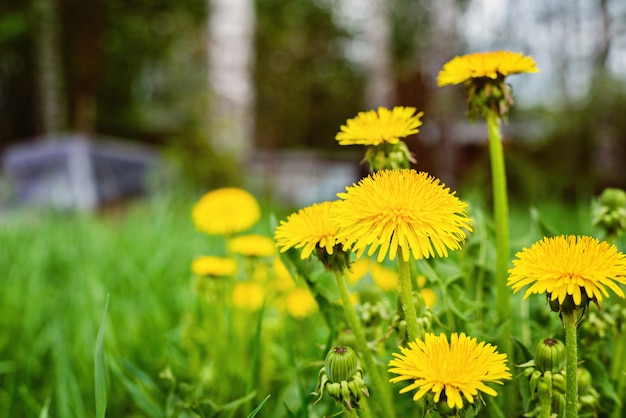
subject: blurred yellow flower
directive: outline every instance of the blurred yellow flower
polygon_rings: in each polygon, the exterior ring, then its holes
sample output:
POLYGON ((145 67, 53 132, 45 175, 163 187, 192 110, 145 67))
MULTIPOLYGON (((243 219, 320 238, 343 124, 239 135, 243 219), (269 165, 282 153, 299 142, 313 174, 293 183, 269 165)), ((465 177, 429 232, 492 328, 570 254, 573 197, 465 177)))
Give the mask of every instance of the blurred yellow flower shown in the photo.
POLYGON ((399 289, 399 281, 398 274, 397 270, 385 267, 378 263, 371 263, 370 270, 370 274, 374 283, 383 291, 391 291, 399 289))
POLYGON ((427 279, 425 275, 421 274, 416 277, 416 281, 419 288, 421 288, 425 286, 427 282, 427 279))
POLYGON ((275 254, 275 245, 273 240, 267 236, 256 234, 250 234, 248 235, 243 235, 232 238, 228 241, 228 249, 230 252, 250 257, 267 257, 275 254))
POLYGON ((237 264, 235 260, 231 258, 226 257, 202 256, 192 260, 191 269, 194 274, 201 276, 223 277, 235 275, 237 269, 237 264))
POLYGON ((512 287, 515 293, 525 286, 530 285, 523 298, 535 293, 547 293, 551 301, 557 300, 561 305, 570 294, 575 305, 580 306, 592 300, 601 301, 604 296, 610 296, 605 287, 609 288, 620 297, 625 297, 624 292, 616 283, 626 284, 626 255, 618 251, 615 246, 588 236, 561 236, 549 238, 545 237, 531 246, 516 254, 517 259, 513 261, 514 267, 509 270, 509 278, 507 284, 512 287))
POLYGON ((525 56, 521 53, 506 51, 494 51, 474 53, 455 57, 444 65, 442 70, 438 74, 437 82, 438 86, 452 85, 463 83, 474 78, 486 78, 495 79, 518 73, 537 73, 539 71, 533 58, 529 56, 525 56))
POLYGON ((355 284, 364 277, 367 273, 369 269, 370 265, 370 258, 360 258, 350 264, 350 268, 345 275, 346 279, 349 284, 355 284))
POLYGON ((301 209, 296 213, 290 215, 286 221, 281 220, 275 231, 275 241, 281 252, 284 252, 291 248, 302 248, 301 253, 301 259, 308 258, 317 247, 325 249, 327 254, 333 254, 333 250, 336 243, 336 234, 339 227, 331 216, 331 208, 335 202, 322 202, 301 209))
POLYGON ((212 235, 230 235, 247 229, 253 226, 260 218, 260 207, 255 197, 245 190, 238 188, 222 188, 211 191, 206 194, 196 203, 192 209, 192 219, 197 229, 202 232, 212 235))
POLYGON ((484 383, 490 382, 502 384, 501 380, 511 379, 511 373, 506 365, 507 355, 498 353, 495 347, 484 342, 478 343, 475 338, 470 338, 463 333, 451 335, 450 344, 444 333, 437 336, 428 332, 424 338, 409 342, 408 347, 400 347, 401 354, 393 353, 394 359, 389 362, 389 372, 400 375, 391 379, 390 382, 413 381, 410 385, 401 389, 399 393, 404 393, 417 389, 413 398, 416 402, 429 392, 433 392, 435 404, 441 399, 446 401, 449 408, 463 408, 463 397, 472 404, 480 391, 495 397, 498 392, 484 383))
POLYGON ((274 289, 278 292, 284 292, 290 290, 296 286, 294 280, 282 261, 277 256, 273 263, 273 268, 275 275, 275 279, 273 282, 274 289))
POLYGON ((348 120, 346 125, 341 126, 340 132, 335 136, 340 145, 370 145, 375 146, 385 142, 392 144, 398 143, 400 138, 406 137, 410 135, 418 133, 418 127, 423 124, 420 119, 424 112, 415 113, 417 108, 409 107, 395 107, 391 110, 379 106, 378 111, 372 110, 364 112, 359 112, 356 117, 348 120))
POLYGON ((381 170, 362 179, 356 184, 346 188, 346 192, 337 194, 342 199, 334 203, 333 209, 334 219, 339 227, 336 238, 344 245, 344 249, 352 248, 360 258, 369 245, 367 255, 371 256, 378 251, 377 261, 382 262, 389 253, 389 259, 394 260, 399 250, 404 260, 408 261, 411 254, 417 259, 448 255, 448 249, 459 249, 466 238, 466 230, 471 230, 471 222, 466 213, 467 204, 459 199, 437 179, 424 172, 419 173, 411 169, 381 170))
POLYGON ((290 315, 296 318, 302 318, 309 317, 318 310, 317 304, 314 298, 308 290, 303 288, 296 288, 287 294, 286 299, 286 309, 290 315))
POLYGON ((261 284, 254 282, 237 282, 233 288, 232 297, 233 305, 238 308, 250 310, 258 310, 263 306, 265 299, 265 289, 261 284))
POLYGON ((436 293, 431 289, 427 288, 419 290, 426 307, 431 308, 436 304, 437 298, 436 293))

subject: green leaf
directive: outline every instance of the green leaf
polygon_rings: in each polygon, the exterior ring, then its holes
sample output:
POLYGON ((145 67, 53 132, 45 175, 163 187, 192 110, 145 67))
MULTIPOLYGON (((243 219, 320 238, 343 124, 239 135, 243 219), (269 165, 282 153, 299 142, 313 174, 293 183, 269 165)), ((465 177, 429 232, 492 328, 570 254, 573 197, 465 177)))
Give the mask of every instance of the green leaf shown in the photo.
POLYGON ((106 368, 103 343, 106 318, 109 302, 110 295, 107 294, 105 305, 96 341, 94 356, 95 397, 96 418, 104 418, 106 413, 107 401, 107 385, 106 368))
POLYGON ((160 418, 164 416, 160 401, 155 400, 155 396, 158 396, 160 393, 156 385, 145 373, 134 366, 129 362, 122 359, 121 361, 125 369, 133 375, 132 379, 126 376, 115 361, 111 360, 108 363, 111 371, 115 374, 118 379, 125 387, 127 391, 133 399, 136 405, 148 416, 155 418, 160 418))
POLYGON ((589 371, 593 377, 593 386, 604 396, 614 401, 617 406, 622 405, 622 401, 610 381, 609 375, 603 363, 597 357, 585 358, 583 365, 589 371))
POLYGON ((256 415, 267 401, 270 397, 272 395, 267 395, 267 397, 253 410, 251 414, 249 414, 247 418, 254 418, 256 415))

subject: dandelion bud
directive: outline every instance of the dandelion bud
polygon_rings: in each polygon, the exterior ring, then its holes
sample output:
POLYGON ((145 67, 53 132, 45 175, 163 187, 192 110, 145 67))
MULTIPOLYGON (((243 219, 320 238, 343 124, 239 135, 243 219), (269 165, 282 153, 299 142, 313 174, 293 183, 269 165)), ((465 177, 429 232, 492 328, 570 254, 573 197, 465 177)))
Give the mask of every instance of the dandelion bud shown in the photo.
POLYGON ((564 369, 565 363, 565 346, 561 341, 551 338, 545 338, 540 340, 536 347, 535 358, 536 368, 542 372, 550 371, 552 373, 557 373, 564 369))
POLYGON ((408 147, 405 142, 400 140, 396 143, 383 143, 368 148, 365 155, 365 160, 368 164, 372 172, 374 172, 386 169, 405 169, 409 168, 411 162, 416 162, 408 147))
POLYGON ((317 402, 322 397, 325 390, 327 394, 342 404, 350 410, 353 408, 359 408, 359 401, 362 395, 369 396, 368 388, 362 378, 363 370, 359 367, 357 355, 351 347, 333 347, 326 356, 324 367, 321 368, 318 374, 317 390, 312 394, 319 396, 317 402))
POLYGON ((592 225, 603 230, 608 237, 619 237, 626 229, 626 191, 614 188, 608 188, 603 191, 598 200, 594 203, 592 225))
POLYGON ((357 369, 358 363, 357 355, 351 347, 334 347, 328 353, 325 360, 325 367, 328 377, 331 382, 335 382, 348 381, 353 376, 357 369))

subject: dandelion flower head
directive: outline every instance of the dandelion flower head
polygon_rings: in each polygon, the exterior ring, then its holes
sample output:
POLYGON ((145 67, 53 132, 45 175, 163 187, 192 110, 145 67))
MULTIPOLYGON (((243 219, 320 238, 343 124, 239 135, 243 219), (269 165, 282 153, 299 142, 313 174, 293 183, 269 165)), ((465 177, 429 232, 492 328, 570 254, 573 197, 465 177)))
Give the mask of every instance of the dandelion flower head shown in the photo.
POLYGON ((359 112, 357 116, 347 121, 346 125, 341 126, 340 132, 335 136, 340 145, 369 145, 374 146, 384 143, 397 144, 401 138, 418 133, 418 127, 423 124, 420 119, 424 112, 415 113, 417 108, 409 107, 395 107, 391 110, 379 106, 378 111, 372 110, 364 112, 359 112))
POLYGON ((230 235, 247 229, 254 225, 260 218, 260 208, 258 203, 254 196, 245 190, 238 188, 221 188, 209 192, 202 197, 192 208, 192 219, 195 225, 198 230, 211 235, 230 235))
POLYGON ((237 270, 237 264, 234 259, 227 257, 205 256, 195 258, 191 265, 191 269, 194 274, 200 276, 223 277, 233 276, 237 270))
POLYGON ((267 236, 256 234, 249 234, 247 235, 243 235, 232 238, 228 241, 228 250, 234 253, 250 257, 268 257, 275 254, 275 245, 273 240, 267 236))
POLYGON ((299 319, 308 317, 315 313, 318 309, 317 303, 309 290, 304 288, 295 288, 286 295, 286 311, 292 316, 299 319))
POLYGON ((453 85, 462 83, 475 78, 487 78, 495 80, 500 77, 504 78, 509 75, 519 73, 537 73, 539 71, 533 58, 516 52, 504 51, 492 51, 490 52, 479 52, 456 57, 446 63, 438 75, 437 82, 438 86, 453 85))
POLYGON ((474 398, 481 392, 495 397, 498 393, 485 383, 490 382, 500 384, 502 380, 511 379, 511 373, 506 365, 507 355, 496 352, 496 347, 469 337, 464 334, 452 334, 449 343, 445 334, 435 335, 427 332, 423 340, 417 339, 413 342, 409 342, 408 347, 400 347, 401 353, 393 353, 394 359, 389 362, 389 372, 399 375, 392 378, 389 382, 412 381, 412 383, 399 391, 402 393, 417 390, 413 398, 416 402, 429 392, 433 393, 435 402, 439 402, 442 396, 450 408, 463 408, 463 396, 469 403, 474 403, 474 398))
POLYGON ((615 246, 589 236, 563 236, 547 237, 516 254, 517 259, 513 261, 514 267, 510 269, 507 285, 511 286, 515 293, 525 286, 530 285, 526 291, 524 298, 534 293, 550 293, 550 300, 558 300, 559 304, 563 303, 568 295, 572 296, 575 305, 580 306, 585 293, 589 300, 601 301, 604 296, 608 297, 607 287, 620 297, 625 297, 624 293, 617 283, 626 284, 626 255, 619 252, 615 246))
POLYGON ((467 204, 459 199, 438 180, 424 172, 417 172, 411 169, 381 170, 362 179, 356 184, 346 188, 346 192, 337 194, 341 200, 337 201, 333 209, 334 217, 339 226, 337 238, 347 249, 351 246, 359 258, 369 245, 367 255, 371 256, 378 251, 377 261, 382 262, 389 253, 390 260, 394 260, 399 250, 404 260, 408 261, 411 254, 417 259, 448 255, 448 249, 455 250, 460 248, 466 237, 465 229, 471 231, 471 222, 466 213, 467 204))
POLYGON ((260 309, 263 305, 265 301, 265 289, 261 284, 254 282, 237 282, 233 288, 232 297, 233 305, 239 308, 254 311, 260 309))
POLYGON ((371 263, 370 270, 370 274, 375 285, 379 288, 384 291, 388 291, 397 290, 399 285, 399 278, 398 271, 390 268, 386 267, 379 263, 371 263))
POLYGON ((301 249, 301 259, 307 259, 317 247, 325 249, 327 254, 333 254, 333 250, 336 243, 336 236, 338 229, 338 225, 331 216, 331 208, 335 202, 321 202, 301 209, 296 213, 290 215, 286 221, 281 221, 276 228, 274 235, 275 241, 281 252, 284 252, 291 248, 301 249))

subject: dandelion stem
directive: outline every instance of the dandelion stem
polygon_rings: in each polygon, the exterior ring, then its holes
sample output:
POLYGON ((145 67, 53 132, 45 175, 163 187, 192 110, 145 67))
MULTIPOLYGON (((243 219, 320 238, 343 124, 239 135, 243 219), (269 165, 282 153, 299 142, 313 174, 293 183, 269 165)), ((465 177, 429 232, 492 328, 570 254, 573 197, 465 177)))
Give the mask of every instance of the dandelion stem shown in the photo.
POLYGON ((566 393, 565 418, 578 418, 578 393, 577 370, 577 324, 578 320, 577 309, 572 313, 564 313, 562 317, 566 340, 565 348, 566 352, 566 393))
POLYGON ((381 409, 382 414, 377 416, 395 417, 395 412, 389 387, 380 375, 380 371, 375 362, 371 351, 367 343, 364 332, 361 326, 351 302, 344 273, 336 272, 335 274, 343 308, 346 319, 354 335, 358 351, 364 361, 366 369, 365 372, 369 374, 373 387, 372 395, 378 393, 380 402, 371 402, 381 409))
MULTIPOLYGON (((490 111, 486 117, 489 135, 489 146, 491 163, 495 230, 496 256, 495 272, 496 280, 496 294, 498 311, 501 317, 509 321, 511 316, 510 291, 506 285, 506 280, 510 254, 508 208, 508 203, 506 179, 504 158, 500 128, 500 119, 490 111)), ((510 340, 507 336, 505 345, 498 344, 502 348, 511 346, 510 340)), ((510 334, 510 325, 506 325, 507 334, 510 334)), ((509 350, 505 350, 509 355, 509 350)))
MULTIPOLYGON (((488 129, 489 146, 492 176, 492 190, 493 196, 496 252, 495 273, 496 307, 499 315, 502 336, 497 346, 513 361, 513 347, 511 339, 512 331, 511 321, 512 313, 510 292, 506 284, 510 254, 509 229, 509 215, 505 165, 500 125, 501 119, 492 111, 486 113, 485 117, 488 129)), ((510 388, 507 392, 506 401, 508 410, 515 410, 515 397, 512 384, 510 388)))
POLYGON ((408 338, 409 341, 415 341, 420 335, 415 305, 413 298, 412 286, 409 263, 400 255, 398 259, 399 283, 401 300, 407 326, 408 338))

